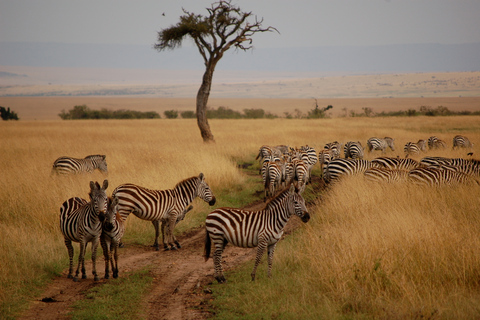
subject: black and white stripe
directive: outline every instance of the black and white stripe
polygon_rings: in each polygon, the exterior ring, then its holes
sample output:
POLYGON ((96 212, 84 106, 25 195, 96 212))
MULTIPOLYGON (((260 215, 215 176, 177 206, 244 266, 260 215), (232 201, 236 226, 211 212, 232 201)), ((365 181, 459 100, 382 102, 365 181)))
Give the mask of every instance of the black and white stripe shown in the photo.
POLYGON ((404 170, 397 169, 379 168, 370 168, 365 171, 364 174, 365 179, 372 182, 385 182, 389 183, 406 181, 408 177, 408 171, 404 170))
POLYGON ((388 147, 393 151, 395 150, 394 143, 394 139, 390 137, 380 138, 373 137, 367 140, 367 148, 368 152, 374 151, 375 150, 379 150, 383 152, 381 153, 385 153, 388 147))
POLYGON ((289 147, 285 145, 281 145, 273 146, 264 145, 259 149, 259 153, 256 157, 256 161, 258 159, 263 160, 268 157, 274 156, 276 157, 280 157, 285 154, 289 153, 289 147))
POLYGON ((111 267, 113 278, 117 278, 119 273, 118 264, 118 248, 125 231, 125 222, 118 211, 118 198, 109 198, 108 209, 102 227, 102 234, 100 240, 104 255, 105 261, 105 279, 109 279, 109 264, 111 267))
POLYGON ((410 170, 419 167, 421 164, 417 161, 413 159, 408 158, 406 159, 402 158, 386 157, 379 157, 372 160, 372 165, 375 167, 391 169, 406 170, 410 170))
POLYGON ((428 138, 428 144, 429 150, 441 149, 445 149, 446 147, 446 142, 442 140, 435 136, 432 136, 428 138))
POLYGON ((426 151, 426 141, 424 140, 418 140, 418 142, 417 143, 411 142, 407 142, 404 147, 404 152, 406 156, 415 155, 417 155, 421 153, 426 151))
POLYGON ((461 135, 456 135, 453 139, 453 149, 462 148, 473 148, 473 143, 471 143, 469 139, 465 136, 461 135))
POLYGON ((52 173, 63 174, 71 174, 86 173, 90 173, 97 169, 104 173, 108 172, 106 160, 105 161, 106 155, 89 155, 83 159, 79 159, 70 157, 61 157, 55 160, 52 169, 52 173))
POLYGON ((96 270, 96 253, 102 231, 102 225, 108 206, 108 199, 105 191, 108 186, 108 181, 104 180, 102 188, 97 182, 90 182, 90 203, 80 198, 72 198, 64 202, 60 209, 60 227, 68 251, 70 262, 68 278, 73 278, 73 281, 78 281, 78 276, 81 264, 82 268, 82 279, 86 279, 85 264, 85 253, 87 244, 92 241, 92 253, 93 273, 95 282, 99 280, 96 270), (73 275, 73 260, 74 250, 71 242, 80 242, 80 250, 77 269, 74 278, 73 275))
POLYGON ((336 159, 331 161, 328 166, 324 175, 324 182, 329 183, 339 180, 341 177, 362 174, 368 169, 372 167, 371 161, 359 159, 336 159))
POLYGON ((324 150, 331 150, 332 152, 332 156, 333 156, 332 160, 335 159, 340 158, 341 156, 342 144, 337 141, 333 141, 335 142, 331 142, 326 144, 325 143, 324 150))
POLYGON ((173 189, 161 190, 152 190, 132 184, 124 184, 117 187, 112 194, 113 197, 117 197, 119 201, 118 209, 122 217, 126 219, 131 212, 141 219, 151 221, 155 228, 155 241, 153 245, 159 251, 158 239, 160 231, 160 221, 162 224, 162 233, 165 229, 166 236, 163 237, 164 249, 168 251, 168 244, 172 249, 181 248, 173 233, 174 228, 180 216, 182 219, 187 210, 186 209, 197 196, 211 205, 214 205, 216 200, 214 195, 206 181, 202 172, 198 177, 196 176, 186 179, 178 183, 173 189))
POLYGON ((474 163, 475 163, 476 160, 465 159, 461 158, 454 158, 438 157, 434 157, 428 156, 430 157, 425 157, 420 160, 420 164, 424 165, 425 166, 433 166, 450 165, 454 166, 467 165, 474 163))
POLYGON ((255 280, 256 270, 260 262, 266 248, 268 251, 268 275, 270 278, 274 252, 277 243, 282 237, 284 227, 292 215, 296 215, 301 218, 303 222, 308 222, 310 218, 303 197, 295 189, 292 184, 289 189, 286 189, 275 198, 270 201, 263 210, 257 211, 253 211, 231 208, 219 208, 211 212, 206 219, 205 261, 209 260, 212 243, 214 250, 213 256, 215 273, 215 277, 220 284, 226 281, 223 274, 222 263, 222 254, 227 243, 231 243, 235 246, 248 248, 257 247, 257 253, 254 267, 251 274, 252 280, 255 280))
POLYGON ((440 168, 429 167, 427 168, 417 168, 409 171, 409 180, 414 183, 421 185, 436 186, 442 185, 465 184, 477 181, 471 177, 473 176, 463 173, 450 170, 444 170, 440 168))
POLYGON ((364 149, 360 142, 358 142, 350 141, 345 144, 344 149, 345 158, 358 159, 363 159, 364 155, 364 149))

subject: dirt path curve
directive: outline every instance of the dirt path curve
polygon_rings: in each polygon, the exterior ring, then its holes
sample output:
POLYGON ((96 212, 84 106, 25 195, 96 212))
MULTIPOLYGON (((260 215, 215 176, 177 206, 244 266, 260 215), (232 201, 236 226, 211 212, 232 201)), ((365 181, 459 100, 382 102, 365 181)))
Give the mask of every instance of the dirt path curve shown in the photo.
MULTIPOLYGON (((152 290, 146 297, 143 308, 148 319, 207 319, 210 315, 208 301, 211 296, 208 286, 214 280, 212 259, 205 262, 203 256, 205 233, 204 228, 198 228, 177 238, 183 246, 180 250, 172 251, 156 251, 151 247, 128 245, 120 251, 119 261, 120 277, 127 272, 138 270, 148 266, 154 279, 152 290)), ((54 280, 47 288, 18 319, 38 320, 69 319, 68 315, 74 302, 84 299, 86 291, 92 287, 99 286, 110 281, 103 279, 94 283, 91 273, 91 262, 86 265, 88 279, 80 281, 76 283, 67 278, 67 270, 54 280)), ((254 259, 256 249, 248 249, 240 248, 228 245, 223 256, 224 262, 223 266, 226 271, 246 261, 254 259)), ((97 266, 100 276, 103 276, 104 266, 103 255, 100 248, 97 260, 97 266)), ((286 234, 302 222, 296 217, 292 217, 285 230, 286 234)), ((258 210, 264 207, 264 202, 258 202, 248 206, 250 210, 258 210)))

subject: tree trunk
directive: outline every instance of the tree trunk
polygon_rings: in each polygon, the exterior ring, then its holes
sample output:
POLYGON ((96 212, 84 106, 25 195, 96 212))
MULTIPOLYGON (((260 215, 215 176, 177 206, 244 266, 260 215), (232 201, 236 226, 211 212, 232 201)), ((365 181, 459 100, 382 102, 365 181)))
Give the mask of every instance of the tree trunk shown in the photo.
POLYGON ((197 119, 197 123, 201 133, 202 138, 205 143, 215 142, 213 135, 211 132, 207 117, 207 105, 212 83, 214 68, 215 66, 212 64, 208 64, 202 80, 202 83, 198 91, 197 96, 196 105, 197 119))

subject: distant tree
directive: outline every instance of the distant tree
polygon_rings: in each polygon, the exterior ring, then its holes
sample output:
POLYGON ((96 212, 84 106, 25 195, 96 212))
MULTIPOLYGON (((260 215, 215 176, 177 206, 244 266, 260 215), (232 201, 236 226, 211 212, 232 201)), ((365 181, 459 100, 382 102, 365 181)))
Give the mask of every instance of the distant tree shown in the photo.
POLYGON ((3 121, 4 120, 19 120, 18 116, 15 112, 11 111, 9 107, 6 110, 5 108, 0 106, 0 115, 3 121))
POLYGON ((319 108, 317 100, 315 98, 315 108, 312 110, 308 112, 308 114, 307 118, 312 119, 320 118, 324 118, 327 116, 325 112, 334 107, 331 105, 326 106, 328 107, 323 108, 319 108))
POLYGON ((205 70, 200 88, 197 93, 196 104, 197 123, 199 128, 204 142, 215 142, 214 138, 207 120, 207 105, 212 83, 213 75, 216 65, 223 56, 226 51, 233 47, 234 48, 246 51, 252 48, 252 37, 255 33, 271 31, 278 31, 272 27, 262 28, 263 19, 257 20, 256 15, 253 23, 247 20, 253 15, 252 12, 244 12, 238 7, 231 4, 231 1, 221 1, 212 4, 210 8, 206 8, 208 15, 204 16, 191 13, 183 8, 184 15, 180 16, 180 20, 176 25, 163 29, 158 32, 157 42, 153 47, 159 51, 170 49, 174 49, 181 46, 183 40, 187 37, 192 38, 200 53, 203 58, 205 66, 205 70))
POLYGON ((165 113, 164 114, 167 119, 174 119, 178 118, 178 112, 174 110, 167 110, 163 112, 165 113))
POLYGON ((196 118, 196 115, 194 111, 183 111, 182 113, 181 111, 181 116, 183 119, 187 119, 196 118))

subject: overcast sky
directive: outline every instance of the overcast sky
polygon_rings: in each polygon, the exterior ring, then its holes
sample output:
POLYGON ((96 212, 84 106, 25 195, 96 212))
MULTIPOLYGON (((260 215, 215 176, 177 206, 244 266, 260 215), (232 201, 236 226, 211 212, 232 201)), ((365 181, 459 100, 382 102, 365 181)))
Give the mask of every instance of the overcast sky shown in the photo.
MULTIPOLYGON (((279 30, 280 34, 272 33, 255 35, 253 44, 257 48, 334 46, 436 43, 443 44, 458 44, 480 42, 480 0, 281 0, 233 0, 232 3, 238 5, 243 11, 251 11, 260 18, 264 18, 264 26, 273 26, 279 30)), ((206 14, 205 7, 210 7, 212 0, 77 0, 0 0, 0 42, 38 42, 112 44, 135 44, 152 45, 156 40, 156 32, 178 22, 182 7, 193 13, 206 14)))

